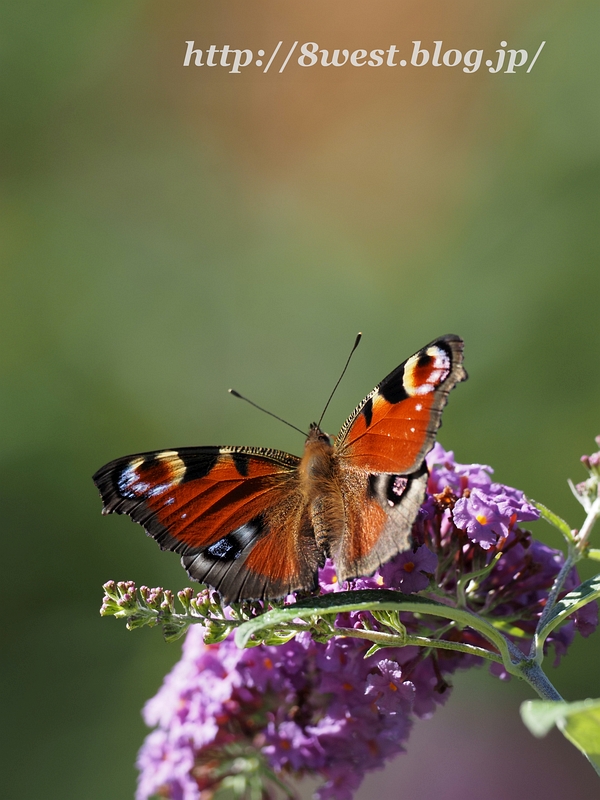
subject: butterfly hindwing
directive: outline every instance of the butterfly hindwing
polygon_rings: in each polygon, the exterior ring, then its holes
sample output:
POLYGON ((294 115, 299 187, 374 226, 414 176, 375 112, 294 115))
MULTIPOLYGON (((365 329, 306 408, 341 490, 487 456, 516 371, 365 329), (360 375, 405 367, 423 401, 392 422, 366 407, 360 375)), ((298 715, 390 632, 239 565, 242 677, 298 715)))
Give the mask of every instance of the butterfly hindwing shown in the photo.
POLYGON ((408 476, 381 474, 370 474, 354 470, 350 471, 340 483, 346 515, 344 532, 332 554, 336 564, 336 570, 339 581, 371 574, 396 554, 409 548, 411 544, 410 535, 415 518, 424 499, 428 476, 427 466, 423 463, 416 472, 408 476))
POLYGON ((192 578, 208 583, 220 591, 226 601, 231 602, 243 597, 281 596, 297 589, 309 590, 314 587, 319 559, 303 495, 299 487, 297 469, 300 459, 287 453, 259 448, 229 447, 198 447, 147 453, 125 457, 109 463, 96 473, 94 480, 104 500, 104 513, 124 513, 142 525, 161 547, 182 554, 182 563, 192 578))
POLYGON ((337 456, 351 468, 373 473, 408 475, 419 469, 427 452, 431 449, 441 421, 441 412, 447 401, 448 392, 459 382, 467 378, 462 364, 463 341, 456 335, 447 335, 432 342, 404 362, 385 378, 363 401, 344 424, 336 441, 337 456))

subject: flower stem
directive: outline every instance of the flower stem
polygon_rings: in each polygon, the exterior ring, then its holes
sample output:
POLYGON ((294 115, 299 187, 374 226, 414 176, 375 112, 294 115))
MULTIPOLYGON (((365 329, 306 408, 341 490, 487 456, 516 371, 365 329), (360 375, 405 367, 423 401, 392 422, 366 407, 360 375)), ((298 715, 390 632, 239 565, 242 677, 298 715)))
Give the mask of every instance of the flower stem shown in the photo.
MULTIPOLYGON (((549 594, 543 611, 536 627, 536 635, 542 630, 552 613, 569 572, 581 558, 594 525, 600 516, 600 497, 598 497, 590 507, 583 525, 577 536, 576 546, 569 545, 569 549, 564 563, 554 582, 549 594)), ((536 658, 536 636, 532 642, 530 653, 530 658, 536 658)), ((541 660, 542 654, 537 652, 537 657, 541 660)))
POLYGON ((401 647, 410 645, 449 650, 462 652, 484 658, 502 664, 503 660, 501 656, 487 649, 458 642, 435 639, 409 634, 398 636, 384 632, 350 628, 343 628, 335 627, 335 635, 364 639, 388 647, 401 647))
MULTIPOLYGON (((540 632, 550 616, 553 609, 556 604, 559 594, 570 571, 580 558, 579 552, 570 546, 568 554, 562 567, 555 579, 549 594, 543 611, 536 627, 536 634, 540 632)), ((536 646, 535 637, 531 647, 530 654, 531 659, 535 657, 536 646)))
POLYGON ((547 700, 559 702, 564 702, 562 697, 551 683, 537 662, 531 659, 524 659, 522 663, 518 666, 518 671, 520 675, 537 693, 543 700, 547 700))
POLYGON ((581 552, 586 547, 592 528, 600 516, 600 495, 592 504, 582 527, 577 537, 577 550, 581 552))

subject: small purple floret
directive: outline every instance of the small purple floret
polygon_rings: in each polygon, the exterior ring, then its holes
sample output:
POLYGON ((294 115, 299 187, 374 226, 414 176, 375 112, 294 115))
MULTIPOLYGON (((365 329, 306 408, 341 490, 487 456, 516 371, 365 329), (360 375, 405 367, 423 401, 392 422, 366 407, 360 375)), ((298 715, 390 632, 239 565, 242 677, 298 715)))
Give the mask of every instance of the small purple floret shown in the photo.
POLYGON ((401 553, 381 568, 381 574, 387 587, 396 588, 407 594, 420 591, 428 587, 430 582, 429 575, 435 573, 438 563, 438 557, 424 545, 414 551, 410 550, 401 553))

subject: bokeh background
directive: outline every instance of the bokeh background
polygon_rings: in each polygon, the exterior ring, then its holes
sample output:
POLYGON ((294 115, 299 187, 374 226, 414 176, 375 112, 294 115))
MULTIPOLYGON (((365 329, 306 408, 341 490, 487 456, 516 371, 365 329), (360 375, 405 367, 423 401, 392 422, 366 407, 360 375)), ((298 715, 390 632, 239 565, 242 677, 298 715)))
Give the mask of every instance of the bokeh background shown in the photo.
MULTIPOLYGON (((180 589, 187 581, 177 562, 123 517, 103 518, 90 475, 104 462, 129 452, 193 444, 251 444, 301 451, 299 435, 225 394, 231 385, 303 428, 319 414, 358 329, 365 337, 324 421, 333 433, 360 399, 401 360, 441 333, 462 334, 470 379, 453 393, 439 440, 462 461, 491 463, 498 480, 521 488, 579 526, 582 516, 565 482, 586 477, 578 461, 600 431, 599 106, 597 90, 599 7, 590 1, 332 0, 144 0, 2 0, 0 7, 0 131, 3 160, 0 202, 2 285, 0 298, 2 565, 2 795, 13 800, 126 800, 135 790, 134 756, 146 732, 139 711, 179 655, 154 629, 128 633, 122 623, 98 617, 102 583, 111 577, 180 589), (460 49, 546 46, 531 74, 465 74, 459 69, 287 69, 285 74, 182 67, 185 40, 196 44, 270 49, 277 41, 316 41, 322 48, 410 47, 414 39, 460 49)), ((533 785, 547 800, 598 793, 592 769, 557 735, 538 742, 520 724, 517 705, 529 695, 523 686, 501 684, 484 671, 456 676, 454 696, 432 719, 418 724, 406 755, 367 781, 357 798, 520 800, 533 785)), ((600 636, 578 643, 550 677, 569 700, 599 695, 600 636)), ((552 530, 537 522, 534 533, 546 542, 560 545, 552 530)))

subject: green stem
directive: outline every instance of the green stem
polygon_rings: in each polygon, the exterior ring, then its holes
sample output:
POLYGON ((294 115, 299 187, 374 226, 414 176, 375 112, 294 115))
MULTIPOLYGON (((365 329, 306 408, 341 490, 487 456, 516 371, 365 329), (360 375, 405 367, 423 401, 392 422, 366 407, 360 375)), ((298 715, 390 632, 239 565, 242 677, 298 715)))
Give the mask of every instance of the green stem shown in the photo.
POLYGON ((585 548, 594 524, 600 516, 600 496, 592 505, 587 515, 583 525, 577 537, 577 542, 576 546, 569 545, 569 550, 565 561, 553 584, 543 611, 536 627, 536 635, 531 645, 530 658, 536 658, 540 663, 543 655, 537 644, 537 635, 544 627, 551 615, 567 577, 571 570, 582 557, 582 552, 585 548))
POLYGON ((592 505, 589 511, 582 527, 577 536, 577 550, 581 552, 586 546, 593 527, 596 522, 600 517, 600 495, 592 505))
POLYGON ((359 590, 326 595, 306 601, 302 601, 289 607, 270 611, 240 626, 236 632, 236 641, 239 647, 244 647, 250 637, 261 634, 265 629, 276 628, 289 622, 319 616, 343 613, 349 611, 407 611, 428 616, 441 617, 455 622, 461 627, 470 627, 480 633, 500 654, 503 663, 508 672, 515 675, 515 667, 523 658, 523 653, 513 646, 511 642, 487 620, 472 612, 432 601, 428 601, 416 595, 407 595, 391 590, 359 590))
MULTIPOLYGON (((549 594, 543 611, 536 627, 536 634, 543 628, 551 614, 557 601, 560 592, 568 575, 581 556, 574 548, 570 547, 566 559, 554 582, 549 594)), ((530 654, 531 659, 535 657, 536 648, 535 637, 531 647, 530 654)))
POLYGON ((479 647, 461 643, 441 640, 434 640, 419 636, 413 635, 398 636, 382 632, 357 629, 335 628, 336 635, 365 639, 384 646, 397 647, 412 645, 441 649, 453 650, 485 658, 496 663, 503 663, 509 672, 527 682, 541 699, 560 702, 564 700, 549 680, 538 663, 533 659, 525 657, 517 647, 507 640, 508 650, 511 658, 503 658, 497 654, 479 647))
POLYGON ((454 642, 443 640, 436 640, 414 635, 399 636, 383 632, 360 629, 335 627, 335 634, 341 636, 364 639, 388 647, 400 647, 411 645, 462 652, 484 658, 502 664, 503 660, 498 654, 483 648, 458 642, 454 642))
POLYGON ((537 662, 531 659, 524 659, 518 667, 520 677, 528 683, 537 693, 542 699, 559 702, 564 702, 562 697, 553 686, 537 662))

